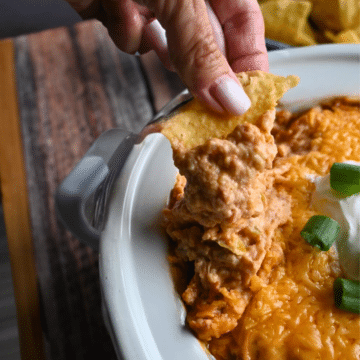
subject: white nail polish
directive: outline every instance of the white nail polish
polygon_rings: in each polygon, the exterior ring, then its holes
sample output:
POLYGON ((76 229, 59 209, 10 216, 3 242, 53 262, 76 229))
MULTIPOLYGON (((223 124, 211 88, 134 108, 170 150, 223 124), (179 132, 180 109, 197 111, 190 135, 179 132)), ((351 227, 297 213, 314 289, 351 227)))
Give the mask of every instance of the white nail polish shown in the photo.
POLYGON ((233 79, 229 75, 225 75, 216 80, 216 84, 211 87, 210 93, 226 110, 235 115, 242 115, 250 108, 251 104, 250 100, 245 92, 241 86, 233 79))
POLYGON ((149 42, 162 51, 168 50, 167 49, 167 42, 166 33, 165 31, 157 19, 155 19, 145 27, 145 32, 149 42))
POLYGON ((144 30, 144 38, 150 46, 157 54, 167 69, 171 71, 176 71, 171 62, 168 51, 167 39, 165 30, 157 19, 156 19, 147 24, 144 30))
POLYGON ((214 11, 208 1, 206 1, 206 4, 208 16, 210 23, 212 27, 213 33, 218 46, 223 55, 226 56, 226 50, 225 39, 222 27, 214 11))

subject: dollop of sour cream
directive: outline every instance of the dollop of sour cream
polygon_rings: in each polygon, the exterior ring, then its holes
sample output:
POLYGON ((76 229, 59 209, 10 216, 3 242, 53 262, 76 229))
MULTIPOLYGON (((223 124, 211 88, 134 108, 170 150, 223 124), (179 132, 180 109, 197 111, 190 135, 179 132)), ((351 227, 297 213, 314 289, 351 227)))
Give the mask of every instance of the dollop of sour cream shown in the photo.
MULTIPOLYGON (((316 189, 313 194, 312 201, 312 207, 320 213, 329 217, 337 221, 341 227, 340 233, 336 240, 335 245, 338 254, 340 265, 345 273, 352 279, 360 282, 360 193, 347 197, 341 197, 332 190, 330 186, 330 174, 323 177, 317 177, 313 179, 316 189)), ((360 166, 360 162, 347 161, 343 163, 353 164, 360 166)))

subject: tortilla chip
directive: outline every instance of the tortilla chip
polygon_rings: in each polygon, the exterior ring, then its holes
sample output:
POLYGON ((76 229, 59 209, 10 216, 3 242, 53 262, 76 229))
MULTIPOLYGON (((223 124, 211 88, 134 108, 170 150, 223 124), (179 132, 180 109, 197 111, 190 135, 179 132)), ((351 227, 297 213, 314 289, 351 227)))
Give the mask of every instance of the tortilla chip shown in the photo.
POLYGON ((286 0, 263 0, 259 1, 265 22, 266 37, 296 46, 314 45, 316 43, 357 43, 360 36, 360 0, 286 0))
POLYGON ((359 44, 360 42, 360 38, 354 30, 346 30, 341 32, 336 36, 335 41, 337 43, 355 43, 359 44))
POLYGON ((311 18, 314 22, 320 29, 333 31, 338 32, 356 27, 359 23, 360 13, 360 0, 311 0, 313 4, 313 9, 311 14, 311 18))
MULTIPOLYGON (((355 30, 355 32, 358 36, 360 39, 360 23, 358 26, 352 29, 354 32, 355 30)), ((360 14, 359 15, 360 17, 360 14)))
POLYGON ((285 92, 298 84, 299 80, 298 76, 293 76, 283 77, 260 71, 238 73, 237 75, 242 85, 252 104, 249 110, 244 114, 240 116, 226 115, 221 115, 211 111, 196 99, 193 100, 181 107, 178 113, 163 123, 162 132, 169 140, 174 148, 182 147, 188 149, 204 144, 209 138, 221 138, 225 137, 233 131, 237 125, 246 122, 256 123, 260 116, 267 111, 275 108, 278 100, 282 97, 285 92))
POLYGON ((296 46, 316 45, 315 34, 308 22, 308 18, 310 14, 312 6, 310 1, 277 0, 276 0, 270 0, 260 5, 265 23, 265 34, 267 38, 275 40, 296 46))
POLYGON ((360 37, 355 30, 345 30, 337 34, 335 34, 329 31, 325 31, 324 33, 327 38, 328 39, 334 43, 348 43, 359 44, 360 42, 360 37))

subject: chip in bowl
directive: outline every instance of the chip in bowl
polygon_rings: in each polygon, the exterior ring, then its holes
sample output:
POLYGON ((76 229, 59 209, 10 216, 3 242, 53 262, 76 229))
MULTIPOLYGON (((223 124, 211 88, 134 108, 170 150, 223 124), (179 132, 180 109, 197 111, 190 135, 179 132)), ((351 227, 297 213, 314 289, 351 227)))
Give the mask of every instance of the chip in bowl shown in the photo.
POLYGON ((310 14, 312 6, 309 1, 276 0, 269 0, 262 4, 261 7, 264 19, 266 32, 266 36, 272 39, 292 45, 297 46, 313 45, 316 44, 315 35, 308 22, 308 18, 310 14))

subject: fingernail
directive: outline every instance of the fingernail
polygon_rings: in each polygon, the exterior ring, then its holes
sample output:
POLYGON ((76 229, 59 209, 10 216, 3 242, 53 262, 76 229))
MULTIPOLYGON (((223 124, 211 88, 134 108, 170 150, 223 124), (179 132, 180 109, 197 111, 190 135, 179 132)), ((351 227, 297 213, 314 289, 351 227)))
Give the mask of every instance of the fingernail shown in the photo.
POLYGON ((148 39, 149 42, 162 51, 168 50, 167 49, 167 42, 166 33, 165 31, 157 19, 155 19, 148 24, 145 29, 145 34, 147 35, 148 39))
POLYGON ((206 5, 207 9, 208 17, 210 21, 215 39, 219 48, 223 55, 227 56, 226 55, 225 39, 223 30, 218 18, 214 12, 214 11, 208 1, 206 1, 206 5))
POLYGON ((229 112, 235 115, 242 115, 250 108, 251 104, 250 100, 245 92, 241 86, 233 79, 228 75, 223 75, 215 81, 216 84, 211 87, 209 91, 210 93, 216 100, 219 103, 229 112))
POLYGON ((145 28, 145 32, 144 34, 148 43, 152 46, 151 47, 157 54, 167 69, 171 71, 176 71, 171 62, 168 51, 168 47, 167 43, 166 32, 157 19, 155 19, 148 24, 145 28))

